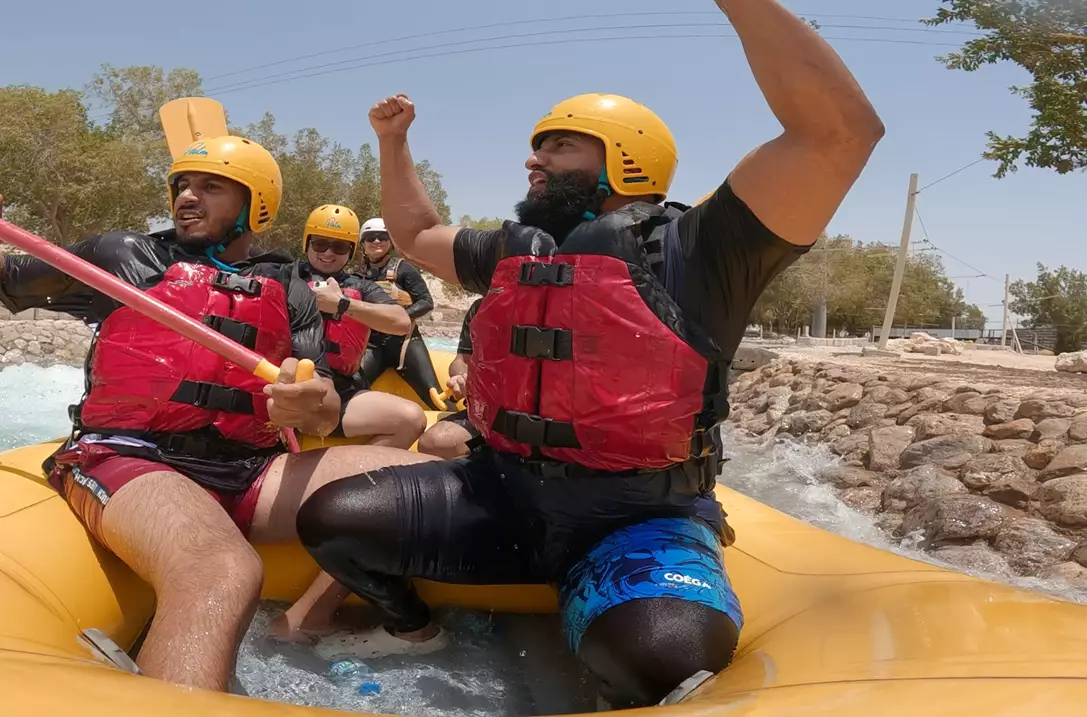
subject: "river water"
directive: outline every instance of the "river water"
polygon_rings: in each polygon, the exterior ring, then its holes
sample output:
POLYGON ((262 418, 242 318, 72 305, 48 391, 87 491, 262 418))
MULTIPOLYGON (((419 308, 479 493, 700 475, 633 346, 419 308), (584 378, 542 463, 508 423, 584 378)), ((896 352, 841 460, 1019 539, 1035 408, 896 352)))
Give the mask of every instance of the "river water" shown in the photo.
MULTIPOLYGON (((451 633, 452 647, 421 660, 395 657, 371 662, 369 675, 336 685, 327 678, 327 665, 307 647, 282 645, 265 636, 264 626, 284 606, 265 603, 247 634, 239 658, 238 679, 249 696, 290 703, 347 710, 432 717, 493 716, 595 711, 595 690, 592 680, 564 648, 557 621, 552 617, 507 616, 467 611, 440 611, 437 618, 451 633), (365 697, 359 693, 360 682, 375 683, 381 691, 365 697)), ((720 479, 728 485, 772 507, 845 537, 918 559, 939 562, 914 549, 915 540, 893 541, 877 529, 870 518, 841 503, 830 487, 817 481, 818 474, 838 461, 829 451, 790 443, 774 444, 755 451, 725 432, 726 454, 731 458, 720 479)), ((83 389, 82 372, 77 368, 23 365, 0 370, 0 449, 56 438, 68 432, 67 406, 79 399, 83 389)), ((1086 595, 1063 584, 1015 578, 1013 584, 1086 603, 1086 595)), ((454 340, 427 341, 435 349, 452 350, 454 340)))

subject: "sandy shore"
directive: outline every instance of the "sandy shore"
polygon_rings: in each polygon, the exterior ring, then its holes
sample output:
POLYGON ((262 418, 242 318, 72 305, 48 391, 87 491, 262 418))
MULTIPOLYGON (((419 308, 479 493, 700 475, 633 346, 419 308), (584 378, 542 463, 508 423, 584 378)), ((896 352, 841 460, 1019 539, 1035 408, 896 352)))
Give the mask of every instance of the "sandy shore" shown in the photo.
POLYGON ((863 366, 882 373, 917 372, 938 375, 946 380, 974 384, 988 388, 1001 388, 1007 396, 1021 398, 1041 389, 1060 392, 1072 391, 1079 392, 1087 391, 1087 375, 1059 373, 1055 369, 1055 356, 1022 355, 1009 351, 995 351, 967 349, 964 354, 933 356, 911 353, 901 353, 898 357, 864 356, 860 347, 809 347, 761 345, 784 358, 812 361, 831 361, 842 365, 863 366))

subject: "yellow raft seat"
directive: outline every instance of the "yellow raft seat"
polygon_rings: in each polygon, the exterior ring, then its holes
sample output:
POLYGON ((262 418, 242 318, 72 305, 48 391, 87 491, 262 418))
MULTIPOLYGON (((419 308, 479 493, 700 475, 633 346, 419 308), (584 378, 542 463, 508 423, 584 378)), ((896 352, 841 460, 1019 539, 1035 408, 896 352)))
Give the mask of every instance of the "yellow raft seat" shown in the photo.
MULTIPOLYGON (((724 552, 726 566, 745 609, 746 622, 732 667, 705 682, 678 705, 652 708, 676 717, 948 717, 1077 715, 1087 713, 1087 607, 967 576, 860 544, 812 527, 720 485, 716 492, 738 534, 738 543, 724 552)), ((55 442, 0 453, 0 715, 56 717, 212 717, 299 717, 341 713, 184 688, 117 670, 99 658, 80 632, 95 627, 126 649, 130 649, 154 613, 153 593, 127 567, 92 541, 58 495, 44 483, 40 463, 57 446, 55 442)), ((555 612, 557 599, 549 586, 458 586, 420 581, 420 592, 432 604, 525 613, 555 612)), ((257 545, 266 565, 265 599, 296 599, 319 570, 300 546, 293 544, 257 545)), ((413 399, 413 393, 396 377, 387 377, 379 388, 413 399)), ((434 352, 441 375, 451 356, 434 352)))

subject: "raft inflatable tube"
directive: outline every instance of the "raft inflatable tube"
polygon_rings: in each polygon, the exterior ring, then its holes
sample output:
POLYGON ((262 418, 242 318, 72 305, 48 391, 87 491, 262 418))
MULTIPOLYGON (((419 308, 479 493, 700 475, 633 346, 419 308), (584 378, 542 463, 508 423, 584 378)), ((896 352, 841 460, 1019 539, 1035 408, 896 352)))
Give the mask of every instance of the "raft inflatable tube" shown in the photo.
MULTIPOLYGON (((860 544, 807 525, 722 486, 716 491, 738 533, 738 542, 723 553, 727 568, 745 609, 746 621, 732 667, 703 681, 677 704, 652 709, 676 717, 927 717, 1075 715, 1087 705, 1087 607, 971 577, 860 544)), ((300 717, 342 713, 180 687, 117 669, 95 650, 87 636, 98 630, 130 651, 152 616, 154 601, 150 589, 118 560, 94 543, 41 474, 41 462, 58 444, 53 442, 0 453, 0 715, 63 717, 214 717, 300 717)), ((519 613, 554 613, 557 599, 549 586, 459 586, 419 581, 420 594, 433 606, 454 606, 519 613)), ((319 570, 298 544, 257 545, 266 567, 264 599, 295 600, 319 570)), ((413 393, 394 377, 383 378, 381 388, 413 399, 413 393)), ((435 352, 435 362, 443 371, 451 356, 435 352)))

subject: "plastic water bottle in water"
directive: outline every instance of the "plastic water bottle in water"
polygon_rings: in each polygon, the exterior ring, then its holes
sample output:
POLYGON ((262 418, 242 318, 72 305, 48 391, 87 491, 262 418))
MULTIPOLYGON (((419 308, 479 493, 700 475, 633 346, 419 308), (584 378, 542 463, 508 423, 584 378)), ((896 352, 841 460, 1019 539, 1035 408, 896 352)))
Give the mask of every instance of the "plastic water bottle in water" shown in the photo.
POLYGON ((379 683, 371 681, 367 681, 362 683, 359 687, 358 691, 361 696, 368 696, 378 694, 381 692, 381 687, 379 683))
POLYGON ((348 658, 334 662, 330 666, 328 672, 329 679, 335 683, 343 683, 354 677, 365 675, 369 673, 369 669, 366 663, 360 659, 356 658, 348 658))

